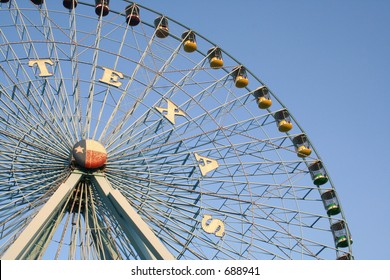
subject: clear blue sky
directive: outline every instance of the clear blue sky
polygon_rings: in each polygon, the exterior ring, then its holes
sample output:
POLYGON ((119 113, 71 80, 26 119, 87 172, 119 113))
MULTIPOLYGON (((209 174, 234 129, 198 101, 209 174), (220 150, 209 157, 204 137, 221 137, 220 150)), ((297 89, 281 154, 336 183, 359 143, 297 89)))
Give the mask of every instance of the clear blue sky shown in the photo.
POLYGON ((326 1, 300 0, 244 0, 182 1, 140 0, 139 3, 162 13, 191 28, 223 48, 269 86, 294 116, 310 138, 323 160, 337 189, 352 233, 355 259, 390 259, 390 188, 388 177, 390 173, 388 162, 390 156, 389 133, 390 101, 390 0, 330 0, 326 1))

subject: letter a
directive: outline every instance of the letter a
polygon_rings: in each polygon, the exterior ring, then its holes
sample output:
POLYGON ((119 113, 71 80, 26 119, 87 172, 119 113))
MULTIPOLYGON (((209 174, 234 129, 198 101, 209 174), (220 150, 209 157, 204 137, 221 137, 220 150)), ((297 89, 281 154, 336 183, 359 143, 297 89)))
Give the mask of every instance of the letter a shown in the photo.
POLYGON ((198 155, 200 154, 194 153, 195 157, 198 162, 199 167, 201 171, 202 176, 204 176, 211 171, 217 169, 219 166, 218 162, 214 159, 209 158, 198 155))

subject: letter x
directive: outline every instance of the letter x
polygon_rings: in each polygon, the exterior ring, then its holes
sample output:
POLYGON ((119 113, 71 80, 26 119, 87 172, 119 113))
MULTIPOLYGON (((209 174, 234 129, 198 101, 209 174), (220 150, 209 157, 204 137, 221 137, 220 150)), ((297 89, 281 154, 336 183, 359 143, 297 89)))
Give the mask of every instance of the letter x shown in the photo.
POLYGON ((176 115, 181 116, 186 116, 185 112, 179 109, 174 103, 169 100, 167 100, 167 104, 168 104, 167 108, 157 107, 155 107, 160 113, 164 115, 164 117, 168 119, 174 126, 175 123, 175 117, 176 115))

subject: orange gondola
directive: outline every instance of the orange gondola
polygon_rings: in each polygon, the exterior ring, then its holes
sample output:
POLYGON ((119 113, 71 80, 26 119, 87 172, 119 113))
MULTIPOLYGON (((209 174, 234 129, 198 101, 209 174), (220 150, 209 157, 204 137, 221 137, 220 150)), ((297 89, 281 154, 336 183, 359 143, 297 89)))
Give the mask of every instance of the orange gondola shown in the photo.
POLYGON ((168 19, 162 15, 154 20, 154 24, 156 29, 156 36, 159 38, 166 38, 169 34, 169 32, 168 19))

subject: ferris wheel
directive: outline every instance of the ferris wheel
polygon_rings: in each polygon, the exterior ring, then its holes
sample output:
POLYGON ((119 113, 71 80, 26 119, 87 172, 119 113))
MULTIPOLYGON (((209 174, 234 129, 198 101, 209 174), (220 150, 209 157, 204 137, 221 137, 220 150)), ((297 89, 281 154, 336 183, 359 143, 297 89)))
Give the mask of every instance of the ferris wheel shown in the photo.
POLYGON ((0 0, 0 255, 2 259, 290 259, 352 259, 351 235, 335 189, 325 166, 302 128, 269 87, 224 50, 195 31, 170 18, 151 9, 129 1, 87 0, 42 1, 0 0))

